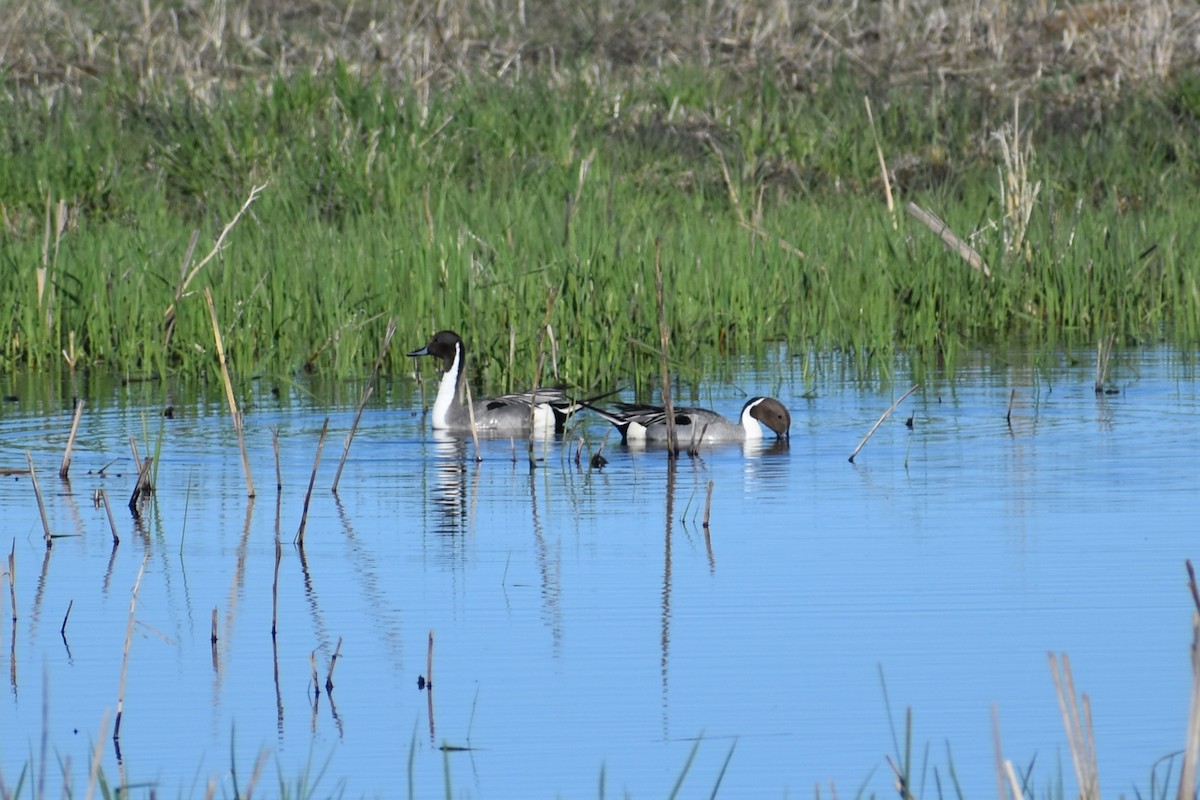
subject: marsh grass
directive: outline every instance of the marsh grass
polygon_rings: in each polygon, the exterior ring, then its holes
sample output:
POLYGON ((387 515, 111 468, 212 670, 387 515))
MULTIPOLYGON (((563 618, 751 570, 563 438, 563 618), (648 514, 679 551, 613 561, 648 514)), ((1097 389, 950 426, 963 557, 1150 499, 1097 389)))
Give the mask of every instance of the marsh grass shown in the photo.
MULTIPOLYGON (((320 0, 279 15, 203 1, 171 12, 136 3, 27 3, 0 26, 9 59, 0 105, 1 300, 11 313, 0 347, 0 366, 62 370, 103 367, 130 375, 217 376, 202 289, 221 307, 226 355, 235 386, 256 375, 314 371, 341 376, 368 372, 393 315, 410 341, 445 327, 461 330, 472 345, 473 384, 485 391, 533 381, 546 297, 552 294, 560 380, 589 392, 622 384, 644 395, 659 383, 655 292, 645 279, 660 241, 675 381, 690 388, 730 355, 757 357, 771 343, 786 342, 790 354, 843 351, 866 373, 887 373, 903 352, 917 374, 935 363, 953 369, 958 352, 1002 340, 1081 345, 1111 331, 1130 342, 1200 340, 1200 286, 1188 254, 1196 249, 1197 83, 1178 68, 1195 56, 1194 20, 1169 2, 1150 0, 1126 14, 1100 6, 1057 12, 1032 4, 911 2, 900 7, 713 3, 691 7, 543 4, 522 14, 466 0, 440 4, 433 14, 400 3, 383 10, 320 0), (991 280, 975 274, 933 236, 880 203, 886 190, 937 215, 992 267, 991 280)), ((408 367, 392 353, 383 366, 394 374, 408 367)))

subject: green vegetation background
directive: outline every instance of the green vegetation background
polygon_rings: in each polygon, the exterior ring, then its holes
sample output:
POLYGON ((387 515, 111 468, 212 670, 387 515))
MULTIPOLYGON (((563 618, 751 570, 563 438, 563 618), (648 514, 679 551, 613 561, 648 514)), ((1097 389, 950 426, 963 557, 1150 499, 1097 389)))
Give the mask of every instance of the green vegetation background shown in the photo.
POLYGON ((1036 3, 803 4, 762 3, 507 4, 149 3, 20 3, 0 29, 6 49, 0 120, 0 300, 10 319, 0 341, 0 366, 9 370, 99 367, 131 375, 214 376, 217 365, 204 289, 211 289, 230 361, 241 376, 310 370, 347 377, 370 371, 390 317, 400 323, 386 369, 407 371, 403 353, 443 327, 459 330, 472 348, 478 378, 488 392, 530 382, 542 347, 559 381, 584 389, 653 385, 657 340, 653 263, 662 264, 676 373, 685 381, 781 342, 798 358, 837 352, 868 373, 891 371, 901 354, 917 373, 971 349, 1015 342, 1034 350, 1099 342, 1196 344, 1200 326, 1197 252, 1200 100, 1194 14, 1171 3, 1088 4, 1058 8, 1036 3), (904 209, 910 202, 934 214, 987 266, 990 277, 904 209))

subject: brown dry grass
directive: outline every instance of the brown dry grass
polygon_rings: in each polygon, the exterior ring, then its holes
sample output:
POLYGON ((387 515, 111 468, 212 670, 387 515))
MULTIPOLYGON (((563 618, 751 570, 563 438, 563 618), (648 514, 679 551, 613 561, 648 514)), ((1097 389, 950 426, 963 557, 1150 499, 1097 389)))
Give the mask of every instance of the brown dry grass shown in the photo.
POLYGON ((868 3, 711 0, 707 3, 607 0, 582 5, 566 0, 449 0, 397 3, 344 0, 14 0, 0 17, 0 55, 6 92, 85 91, 95 77, 119 77, 143 87, 179 82, 203 98, 227 84, 322 69, 339 60, 351 73, 380 76, 393 85, 426 88, 461 80, 510 80, 534 72, 551 80, 580 64, 599 79, 614 73, 635 77, 679 64, 742 72, 770 68, 778 82, 800 89, 826 80, 844 63, 873 84, 926 84, 938 89, 965 82, 1005 95, 1061 80, 1063 91, 1104 94, 1147 81, 1164 81, 1197 65, 1200 12, 1185 0, 1141 0, 1060 5, 1046 0, 882 0, 868 3))

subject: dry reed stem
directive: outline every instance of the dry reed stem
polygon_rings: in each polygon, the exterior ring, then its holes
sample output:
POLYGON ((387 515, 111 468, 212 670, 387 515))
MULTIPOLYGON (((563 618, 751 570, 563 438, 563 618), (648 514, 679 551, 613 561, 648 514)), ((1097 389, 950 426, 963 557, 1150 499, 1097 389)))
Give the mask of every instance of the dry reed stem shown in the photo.
POLYGON ((984 259, 970 244, 956 235, 945 222, 934 214, 922 208, 915 203, 910 201, 906 206, 906 211, 942 239, 947 248, 956 253, 974 269, 980 272, 987 278, 991 278, 991 271, 984 259))
POLYGON ((276 537, 275 546, 275 556, 274 573, 272 589, 272 618, 271 631, 272 639, 275 639, 277 631, 279 573, 281 558, 281 541, 276 537))
POLYGON ((303 503, 302 517, 296 538, 296 542, 303 548, 304 536, 309 508, 319 465, 324 442, 330 418, 326 417, 320 434, 313 467, 311 472, 310 481, 303 503))
MULTIPOLYGON (((168 327, 167 339, 169 342, 170 334, 174 320, 176 303, 180 300, 190 284, 198 274, 203 267, 219 254, 225 239, 228 234, 242 217, 261 192, 266 188, 267 184, 259 186, 253 186, 245 202, 230 222, 226 224, 217 238, 210 252, 185 275, 181 275, 181 281, 176 290, 174 300, 164 314, 168 327)), ((184 261, 184 269, 190 258, 198 235, 198 231, 193 233, 193 238, 184 261)), ((211 298, 211 294, 206 287, 206 292, 211 298)))
POLYGON ((710 133, 705 132, 702 138, 707 142, 717 158, 732 206, 738 221, 744 224, 747 220, 742 208, 736 187, 732 179, 724 153, 710 133))
MULTIPOLYGON (((140 512, 138 506, 139 501, 144 494, 149 494, 152 490, 149 481, 149 477, 150 467, 152 463, 152 457, 148 456, 140 462, 138 474, 134 489, 131 495, 128 505, 134 517, 140 520, 140 512)), ((131 437, 131 445, 134 441, 131 437)))
POLYGON ((1020 124, 1020 99, 1018 94, 1013 100, 1013 115, 1011 123, 1006 123, 991 135, 999 144, 1003 163, 1000 172, 1000 190, 1003 213, 1003 232, 1005 252, 1011 254, 1022 253, 1028 261, 1033 256, 1027 240, 1028 228, 1035 202, 1041 188, 1041 181, 1030 183, 1028 171, 1034 155, 1031 138, 1027 131, 1023 137, 1020 124))
POLYGON ((675 426, 675 420, 669 373, 669 348, 670 334, 666 319, 663 275, 661 265, 661 237, 655 237, 655 257, 654 261, 656 301, 660 339, 660 363, 663 401, 667 428, 667 451, 670 459, 676 458, 678 445, 675 426))
POLYGON ((65 481, 68 480, 69 471, 71 460, 71 454, 81 419, 83 409, 85 404, 84 400, 80 398, 76 403, 74 416, 59 473, 60 478, 65 481))
POLYGON ((327 673, 325 687, 327 694, 331 695, 334 685, 332 678, 335 666, 337 661, 340 656, 340 651, 343 641, 343 637, 339 636, 338 642, 332 655, 327 673))
POLYGON ((891 415, 901 402, 902 402, 919 388, 919 384, 915 384, 891 405, 892 406, 883 413, 859 443, 852 453, 849 457, 849 461, 853 463, 855 458, 881 424, 891 415))
POLYGON ((143 559, 132 590, 127 626, 124 645, 118 692, 117 708, 113 736, 114 741, 118 741, 123 712, 123 703, 125 686, 135 620, 137 597, 141 582, 150 553, 148 551, 143 559))
POLYGON ((397 327, 397 319, 393 316, 389 321, 385 334, 385 338, 378 355, 368 383, 365 388, 350 429, 345 440, 343 452, 339 462, 331 489, 332 493, 337 494, 337 489, 343 469, 353 438, 366 405, 372 394, 383 362, 397 327))
POLYGON ((1100 800, 1100 790, 1090 711, 1090 702, 1086 694, 1082 696, 1083 713, 1080 712, 1080 703, 1077 699, 1068 655, 1062 654, 1061 675, 1059 665, 1053 653, 1048 653, 1050 664, 1078 783, 1080 800, 1100 800))
POLYGON ((1006 422, 1011 430, 1011 416, 1016 394, 1016 390, 1015 388, 1010 391, 1010 395, 1006 415, 1006 422))
POLYGON ((65 629, 67 625, 71 611, 73 607, 73 599, 69 601, 69 603, 62 624, 60 628, 60 633, 65 639, 65 629))
POLYGON ((12 611, 11 621, 15 623, 18 619, 15 588, 15 538, 8 556, 8 578, 10 589, 10 599, 12 611))
POLYGON ((479 442, 477 425, 474 413, 473 404, 473 399, 469 381, 464 373, 463 380, 463 385, 466 395, 466 402, 470 424, 470 431, 474 447, 475 457, 475 461, 478 463, 482 461, 482 457, 479 442))
POLYGON ((1177 800, 1194 800, 1196 792, 1197 769, 1200 764, 1200 593, 1197 589, 1195 573, 1192 563, 1189 559, 1186 563, 1189 588, 1193 600, 1192 627, 1193 638, 1190 651, 1192 678, 1184 755, 1181 771, 1177 800))
POLYGON ((864 95, 864 101, 879 163, 885 196, 886 206, 891 217, 893 230, 897 229, 898 223, 895 213, 894 199, 891 188, 890 177, 878 135, 869 96, 864 95))
POLYGON ((277 493, 282 491, 282 483, 279 444, 279 436, 278 425, 271 428, 275 468, 277 493))
POLYGON ((1115 334, 1110 334, 1098 341, 1097 348, 1097 354, 1096 377, 1094 387, 1094 392, 1101 395, 1104 391, 1104 385, 1112 355, 1115 338, 1115 334))
POLYGON ((47 548, 51 547, 53 543, 50 526, 41 491, 37 479, 32 457, 30 451, 26 450, 29 472, 34 490, 37 504, 43 526, 45 543, 47 548))
POLYGON ((107 725, 108 713, 106 709, 102 715, 98 736, 92 749, 85 800, 91 800, 100 777, 100 766, 103 754, 104 731, 107 725))
POLYGON ((210 313, 216 347, 228 404, 232 416, 241 454, 248 494, 252 498, 256 496, 244 439, 244 427, 243 420, 237 408, 227 364, 214 302, 210 288, 205 286, 205 296, 210 313))
POLYGON ((714 487, 714 481, 710 479, 708 483, 707 490, 706 501, 703 518, 702 527, 707 530, 709 528, 711 507, 714 487))
POLYGON ((115 520, 109 500, 105 489, 100 489, 99 494, 103 505, 105 509, 110 526, 114 545, 118 545, 120 541, 115 520))
POLYGON ((433 686, 432 675, 432 670, 434 643, 434 630, 430 629, 428 637, 427 654, 426 687, 431 691, 433 686))

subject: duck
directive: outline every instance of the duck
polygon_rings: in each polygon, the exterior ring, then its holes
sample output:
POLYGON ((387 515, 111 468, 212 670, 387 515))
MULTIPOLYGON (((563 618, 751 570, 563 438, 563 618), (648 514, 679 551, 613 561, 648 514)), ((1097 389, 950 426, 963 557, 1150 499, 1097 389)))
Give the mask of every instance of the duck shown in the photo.
MULTIPOLYGON (((734 442, 758 442, 764 438, 764 426, 773 432, 778 440, 786 441, 789 437, 791 419, 789 411, 779 400, 770 397, 759 396, 750 398, 744 405, 738 421, 734 423, 715 411, 701 408, 681 407, 674 409, 676 438, 680 446, 734 442)), ((666 411, 662 406, 639 404, 616 403, 617 411, 607 411, 590 405, 586 406, 615 426, 621 434, 623 444, 666 444, 668 435, 666 411)))
POLYGON ((468 434, 473 428, 479 433, 510 436, 561 433, 568 418, 576 409, 576 405, 560 387, 546 387, 488 398, 476 399, 468 406, 466 399, 465 363, 467 349, 460 335, 450 330, 443 330, 434 334, 427 344, 406 354, 411 357, 430 356, 441 360, 444 372, 440 381, 431 414, 431 422, 434 430, 468 434))

